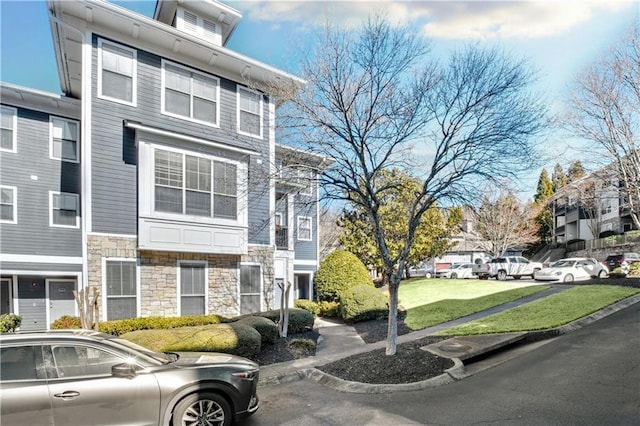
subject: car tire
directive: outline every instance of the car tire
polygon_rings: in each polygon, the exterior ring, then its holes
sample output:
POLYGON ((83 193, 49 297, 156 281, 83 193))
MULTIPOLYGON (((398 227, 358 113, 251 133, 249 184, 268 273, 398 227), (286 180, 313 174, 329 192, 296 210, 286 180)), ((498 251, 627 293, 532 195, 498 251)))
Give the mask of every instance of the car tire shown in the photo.
POLYGON ((599 272, 597 277, 601 279, 606 278, 608 274, 603 269, 599 271, 601 272, 599 272))
POLYGON ((430 279, 432 278, 432 274, 430 273, 426 273, 425 276, 426 279, 430 279))
POLYGON ((567 274, 564 278, 563 282, 566 283, 570 283, 574 281, 574 276, 571 274, 567 274))
POLYGON ((180 426, 194 424, 203 416, 212 424, 224 426, 228 426, 232 424, 233 414, 230 406, 226 399, 219 394, 208 392, 198 392, 187 396, 180 401, 174 408, 172 415, 172 426, 180 426))
POLYGON ((506 281, 507 277, 507 275, 506 271, 502 270, 498 271, 498 272, 496 276, 496 279, 500 281, 506 281))
POLYGON ((454 273, 448 278, 452 278, 450 279, 454 280, 458 278, 458 274, 454 273))

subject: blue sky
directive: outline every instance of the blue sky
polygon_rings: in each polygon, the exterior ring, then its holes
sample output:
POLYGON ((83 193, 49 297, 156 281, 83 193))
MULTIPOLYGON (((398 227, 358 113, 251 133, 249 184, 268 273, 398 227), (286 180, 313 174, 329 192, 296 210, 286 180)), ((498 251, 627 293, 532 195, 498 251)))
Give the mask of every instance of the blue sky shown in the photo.
MULTIPOLYGON (((326 18, 342 26, 356 26, 373 11, 383 11, 393 23, 409 24, 417 32, 431 38, 434 54, 444 58, 450 50, 465 43, 487 43, 500 45, 509 52, 528 58, 540 74, 540 90, 544 93, 552 111, 560 111, 562 94, 578 73, 604 53, 634 25, 640 25, 640 3, 636 0, 618 0, 466 1, 268 1, 247 0, 225 2, 241 12, 244 17, 227 47, 295 74, 297 53, 312 33, 319 31, 326 18)), ((29 1, 0 0, 0 80, 54 93, 60 91, 45 0, 29 1)), ((571 149, 567 149, 567 135, 556 135, 547 142, 546 151, 552 155, 546 167, 550 170, 557 161, 565 168, 574 158, 571 149)), ((143 1, 116 1, 121 5, 149 17, 153 14, 155 0, 143 1)), ((540 171, 531 175, 534 189, 540 171)))

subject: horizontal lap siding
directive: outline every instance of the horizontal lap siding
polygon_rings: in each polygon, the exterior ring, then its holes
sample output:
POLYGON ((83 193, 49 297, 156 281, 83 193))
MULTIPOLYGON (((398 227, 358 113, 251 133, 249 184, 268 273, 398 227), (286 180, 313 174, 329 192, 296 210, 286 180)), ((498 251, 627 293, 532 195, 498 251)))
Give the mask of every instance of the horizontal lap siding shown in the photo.
POLYGON ((295 240, 295 260, 317 260, 317 241, 318 235, 317 231, 318 227, 317 208, 314 197, 302 195, 298 195, 295 200, 294 215, 294 224, 291 225, 296 229, 295 240), (311 241, 304 241, 298 240, 297 232, 298 220, 299 216, 311 217, 311 221, 312 225, 311 230, 311 241))
MULTIPOLYGON (((236 129, 236 83, 220 78, 220 127, 217 128, 161 114, 161 57, 137 49, 137 105, 133 107, 98 98, 97 75, 97 37, 94 37, 93 45, 92 112, 92 231, 96 232, 137 235, 137 163, 134 131, 124 128, 123 120, 131 120, 142 124, 263 153, 259 157, 263 158, 262 165, 257 164, 254 157, 176 140, 174 146, 249 163, 249 176, 264 175, 268 169, 268 107, 265 102, 263 118, 265 137, 261 140, 238 136, 236 129)), ((263 223, 269 212, 268 193, 268 182, 260 178, 249 185, 249 243, 268 243, 268 229, 263 223)), ((140 188, 141 191, 150 191, 154 188, 140 188)), ((177 64, 181 61, 171 60, 177 64)))
POLYGON ((49 115, 31 110, 19 108, 17 124, 17 153, 0 152, 0 179, 2 185, 17 187, 17 224, 0 223, 1 245, 2 253, 13 254, 58 256, 81 256, 82 252, 81 245, 82 241, 80 228, 59 228, 49 226, 49 191, 80 194, 80 164, 64 162, 49 158, 49 115))

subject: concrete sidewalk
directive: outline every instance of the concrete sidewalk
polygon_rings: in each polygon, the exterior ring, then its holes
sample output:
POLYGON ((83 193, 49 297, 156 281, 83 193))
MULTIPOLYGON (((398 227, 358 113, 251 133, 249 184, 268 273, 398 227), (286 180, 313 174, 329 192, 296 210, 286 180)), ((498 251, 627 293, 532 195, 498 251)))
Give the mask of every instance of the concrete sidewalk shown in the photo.
MULTIPOLYGON (((314 380, 344 392, 373 393, 419 389, 432 386, 437 386, 466 377, 479 371, 479 367, 465 368, 463 361, 513 345, 537 333, 528 332, 456 337, 422 348, 440 356, 451 358, 455 364, 447 373, 427 381, 400 385, 376 385, 344 381, 330 376, 314 368, 356 354, 386 347, 385 341, 366 344, 357 333, 354 327, 342 324, 336 321, 318 318, 314 325, 320 334, 315 356, 276 364, 261 366, 259 386, 266 386, 304 379, 314 380)), ((550 289, 471 315, 452 321, 399 336, 396 340, 398 344, 420 339, 462 324, 519 306, 571 288, 567 285, 557 286, 552 285, 550 289)), ((564 334, 639 302, 640 294, 623 300, 589 316, 554 330, 544 332, 547 336, 564 334)), ((485 370, 496 363, 479 363, 485 370)), ((508 357, 496 357, 496 362, 504 362, 508 357)))

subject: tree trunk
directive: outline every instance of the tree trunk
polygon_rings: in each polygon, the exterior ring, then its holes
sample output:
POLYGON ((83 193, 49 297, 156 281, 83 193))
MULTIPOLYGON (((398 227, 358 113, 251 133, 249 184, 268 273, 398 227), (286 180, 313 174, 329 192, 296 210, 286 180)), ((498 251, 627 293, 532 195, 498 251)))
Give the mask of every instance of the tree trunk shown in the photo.
POLYGON ((389 310, 388 327, 387 336, 386 355, 395 355, 396 351, 397 329, 398 296, 398 284, 390 281, 389 286, 389 310))

